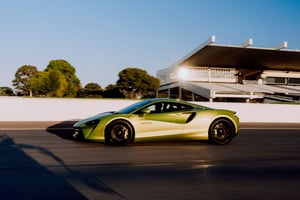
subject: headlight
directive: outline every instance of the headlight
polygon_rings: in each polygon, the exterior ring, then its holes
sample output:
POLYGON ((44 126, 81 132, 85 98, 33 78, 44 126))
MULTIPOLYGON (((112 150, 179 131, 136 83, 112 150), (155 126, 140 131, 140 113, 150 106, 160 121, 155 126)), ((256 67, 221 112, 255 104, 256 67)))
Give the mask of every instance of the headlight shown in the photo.
POLYGON ((88 122, 87 121, 85 125, 88 126, 93 126, 97 125, 100 121, 100 119, 97 119, 93 120, 88 122))

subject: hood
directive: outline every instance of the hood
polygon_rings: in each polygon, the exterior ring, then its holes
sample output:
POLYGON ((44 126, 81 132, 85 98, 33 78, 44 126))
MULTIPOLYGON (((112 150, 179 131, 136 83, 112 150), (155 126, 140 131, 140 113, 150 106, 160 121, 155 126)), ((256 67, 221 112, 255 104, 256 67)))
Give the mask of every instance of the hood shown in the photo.
POLYGON ((115 111, 112 111, 108 112, 100 113, 94 116, 88 118, 86 119, 91 119, 94 120, 92 119, 97 119, 107 116, 114 114, 115 114, 115 111))
POLYGON ((100 119, 107 116, 114 114, 116 112, 110 111, 112 112, 108 112, 100 113, 94 116, 81 120, 74 124, 74 126, 79 126, 86 123, 91 121, 93 120, 100 119))

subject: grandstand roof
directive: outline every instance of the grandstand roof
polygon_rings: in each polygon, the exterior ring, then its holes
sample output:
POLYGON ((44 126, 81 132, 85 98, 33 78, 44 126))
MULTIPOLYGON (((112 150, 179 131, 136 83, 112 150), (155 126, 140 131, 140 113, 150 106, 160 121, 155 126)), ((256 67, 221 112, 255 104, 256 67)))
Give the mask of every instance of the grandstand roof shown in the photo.
POLYGON ((255 69, 281 70, 300 71, 300 50, 291 50, 285 49, 287 46, 287 41, 280 46, 275 48, 262 48, 252 47, 252 39, 246 44, 240 46, 222 45, 214 44, 215 40, 214 35, 211 38, 185 57, 175 64, 178 66, 200 66, 240 68, 255 69))

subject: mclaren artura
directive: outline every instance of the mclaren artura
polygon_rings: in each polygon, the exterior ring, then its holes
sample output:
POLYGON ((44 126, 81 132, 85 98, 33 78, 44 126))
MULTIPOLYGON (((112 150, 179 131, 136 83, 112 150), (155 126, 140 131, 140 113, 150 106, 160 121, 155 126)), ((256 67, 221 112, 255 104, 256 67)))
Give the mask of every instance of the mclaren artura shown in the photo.
POLYGON ((140 101, 116 112, 105 112, 89 118, 80 121, 74 124, 74 128, 75 132, 73 136, 78 139, 91 140, 104 142, 113 145, 126 145, 132 142, 150 140, 164 140, 173 139, 177 140, 181 139, 186 140, 207 140, 214 144, 227 144, 238 134, 239 128, 239 119, 234 111, 217 109, 210 108, 181 100, 170 99, 166 98, 154 98, 140 101))

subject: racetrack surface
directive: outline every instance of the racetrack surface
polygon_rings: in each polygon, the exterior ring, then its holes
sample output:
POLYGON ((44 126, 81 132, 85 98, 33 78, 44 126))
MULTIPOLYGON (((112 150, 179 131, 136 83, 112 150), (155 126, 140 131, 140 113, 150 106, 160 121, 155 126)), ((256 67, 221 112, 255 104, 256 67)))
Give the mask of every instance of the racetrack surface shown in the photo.
POLYGON ((0 126, 0 200, 13 199, 101 199, 109 200, 114 199, 154 199, 180 199, 184 200, 197 199, 238 199, 298 199, 300 195, 300 124, 242 124, 239 135, 229 144, 223 146, 213 145, 203 141, 171 141, 134 143, 124 147, 112 147, 102 143, 80 142, 71 139, 72 130, 71 128, 72 122, 57 123, 51 122, 2 122, 0 126))

